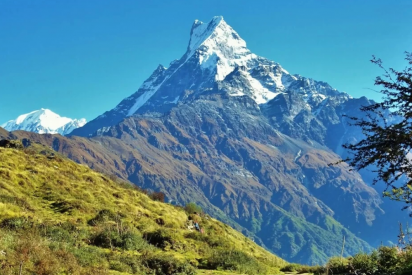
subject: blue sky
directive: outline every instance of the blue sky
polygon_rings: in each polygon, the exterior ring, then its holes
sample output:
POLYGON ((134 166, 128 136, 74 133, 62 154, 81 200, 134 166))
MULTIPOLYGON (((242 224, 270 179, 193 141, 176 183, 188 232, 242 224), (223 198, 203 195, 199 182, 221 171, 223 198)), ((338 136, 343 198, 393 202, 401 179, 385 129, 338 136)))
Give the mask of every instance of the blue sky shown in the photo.
POLYGON ((364 96, 379 99, 380 95, 373 91, 373 80, 381 72, 369 62, 373 54, 380 57, 386 65, 399 69, 405 66, 403 51, 412 51, 412 0, 333 0, 295 0, 291 1, 265 0, 256 1, 228 0, 189 1, 169 0, 134 1, 130 0, 72 0, 68 1, 20 0, 0 0, 0 123, 13 119, 23 113, 42 108, 48 108, 61 115, 76 118, 84 117, 90 120, 115 106, 124 98, 132 94, 160 63, 166 66, 183 55, 187 47, 191 25, 196 18, 207 23, 214 15, 222 15, 247 43, 249 48, 255 53, 280 63, 289 72, 328 82, 336 88, 357 97, 364 96))

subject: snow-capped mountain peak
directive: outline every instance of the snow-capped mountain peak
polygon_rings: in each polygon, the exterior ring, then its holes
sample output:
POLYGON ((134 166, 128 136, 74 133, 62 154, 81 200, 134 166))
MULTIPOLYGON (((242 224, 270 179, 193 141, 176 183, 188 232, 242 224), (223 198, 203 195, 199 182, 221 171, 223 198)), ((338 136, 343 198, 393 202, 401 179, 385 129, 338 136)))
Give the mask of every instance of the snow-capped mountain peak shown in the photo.
POLYGON ((247 66, 248 61, 256 57, 246 46, 246 42, 242 39, 234 29, 225 22, 222 16, 215 16, 210 22, 206 24, 198 20, 195 21, 192 27, 189 44, 185 56, 186 61, 196 54, 200 65, 203 70, 207 70, 215 72, 215 80, 221 81, 238 66, 247 66))
POLYGON ((18 116, 15 120, 11 120, 1 125, 1 127, 9 131, 22 130, 34 132, 42 134, 46 133, 53 134, 57 134, 66 135, 75 129, 81 127, 86 124, 86 119, 73 119, 65 117, 62 117, 48 109, 41 108, 40 110, 33 111, 29 113, 18 116))
POLYGON ((238 34, 234 29, 225 22, 222 16, 216 16, 208 23, 204 23, 196 19, 193 25, 191 30, 190 39, 187 51, 190 56, 193 52, 200 48, 203 45, 208 47, 212 46, 216 51, 216 48, 226 48, 230 47, 234 51, 246 51, 246 43, 238 34))
POLYGON ((232 27, 220 16, 215 16, 208 24, 195 19, 191 29, 189 42, 186 52, 182 57, 171 62, 168 69, 160 65, 153 73, 140 87, 136 92, 122 101, 113 109, 103 114, 82 128, 74 132, 75 134, 88 135, 102 128, 116 124, 126 117, 138 114, 144 114, 148 115, 165 113, 187 98, 187 93, 194 97, 208 91, 212 93, 224 93, 230 96, 247 96, 251 98, 259 105, 266 104, 281 94, 298 93, 305 101, 305 109, 315 113, 320 103, 331 97, 340 97, 342 93, 334 89, 325 83, 291 74, 275 62, 256 55, 248 49, 246 43, 232 27))

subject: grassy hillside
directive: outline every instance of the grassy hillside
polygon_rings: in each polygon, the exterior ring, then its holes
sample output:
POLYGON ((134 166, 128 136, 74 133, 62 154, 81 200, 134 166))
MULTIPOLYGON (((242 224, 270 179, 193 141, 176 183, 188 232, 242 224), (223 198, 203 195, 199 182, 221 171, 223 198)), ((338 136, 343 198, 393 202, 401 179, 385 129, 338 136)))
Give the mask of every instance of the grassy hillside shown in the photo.
POLYGON ((120 183, 113 178, 99 173, 53 153, 50 149, 37 144, 25 149, 0 148, 0 268, 3 274, 30 274, 196 274, 198 269, 209 270, 231 270, 236 273, 259 274, 277 274, 279 269, 285 265, 285 261, 266 251, 252 241, 230 227, 213 219, 186 213, 183 208, 174 206, 153 200, 141 191, 126 183, 120 183), (189 218, 196 219, 205 230, 204 234, 186 229, 189 218))

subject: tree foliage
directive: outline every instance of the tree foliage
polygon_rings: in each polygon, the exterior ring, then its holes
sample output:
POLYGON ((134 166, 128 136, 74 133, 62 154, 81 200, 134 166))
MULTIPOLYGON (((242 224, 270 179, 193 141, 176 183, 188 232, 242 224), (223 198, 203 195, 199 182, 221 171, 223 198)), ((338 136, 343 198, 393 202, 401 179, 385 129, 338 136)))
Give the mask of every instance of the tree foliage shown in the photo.
POLYGON ((367 168, 372 168, 377 174, 373 184, 379 181, 383 181, 387 186, 386 190, 384 194, 396 200, 402 201, 407 203, 407 208, 412 202, 412 88, 412 53, 406 52, 406 60, 409 64, 401 72, 394 69, 385 69, 381 60, 375 57, 370 61, 380 67, 384 72, 383 76, 378 76, 375 80, 375 85, 379 86, 383 95, 383 101, 378 103, 374 103, 368 106, 364 106, 360 109, 366 114, 363 118, 350 117, 352 125, 361 127, 363 133, 365 138, 354 144, 345 144, 344 147, 350 151, 353 155, 346 161, 357 170, 367 168))
POLYGON ((408 245, 405 249, 400 249, 396 247, 381 246, 376 250, 369 254, 363 253, 358 253, 352 257, 346 258, 334 257, 329 260, 325 267, 327 271, 326 273, 319 269, 314 271, 315 274, 354 274, 377 275, 410 275, 412 270, 412 266, 411 262, 412 258, 412 247, 408 245))

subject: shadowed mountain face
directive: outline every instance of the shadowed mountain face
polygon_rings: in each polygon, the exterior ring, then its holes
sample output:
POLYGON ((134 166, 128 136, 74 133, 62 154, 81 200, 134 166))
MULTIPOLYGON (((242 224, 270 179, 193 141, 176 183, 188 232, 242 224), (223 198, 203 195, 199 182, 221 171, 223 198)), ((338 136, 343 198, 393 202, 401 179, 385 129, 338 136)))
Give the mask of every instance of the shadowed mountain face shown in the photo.
POLYGON ((114 108, 74 131, 71 137, 41 135, 25 132, 12 132, 14 138, 26 138, 49 145, 74 160, 96 169, 116 174, 142 187, 164 192, 169 200, 181 204, 193 201, 203 206, 209 213, 229 223, 288 261, 314 264, 324 262, 328 257, 340 254, 342 239, 346 238, 345 255, 361 252, 371 249, 365 241, 386 240, 396 234, 387 227, 372 235, 374 225, 391 224, 399 215, 387 216, 379 194, 364 182, 358 173, 349 171, 347 165, 328 166, 342 156, 341 144, 361 138, 360 132, 347 126, 343 114, 356 115, 360 106, 369 102, 366 98, 355 99, 334 89, 326 83, 290 74, 277 63, 255 55, 247 49, 245 41, 219 16, 207 24, 197 21, 193 24, 188 50, 182 58, 172 62, 168 69, 160 65, 136 93, 125 99, 114 108))

